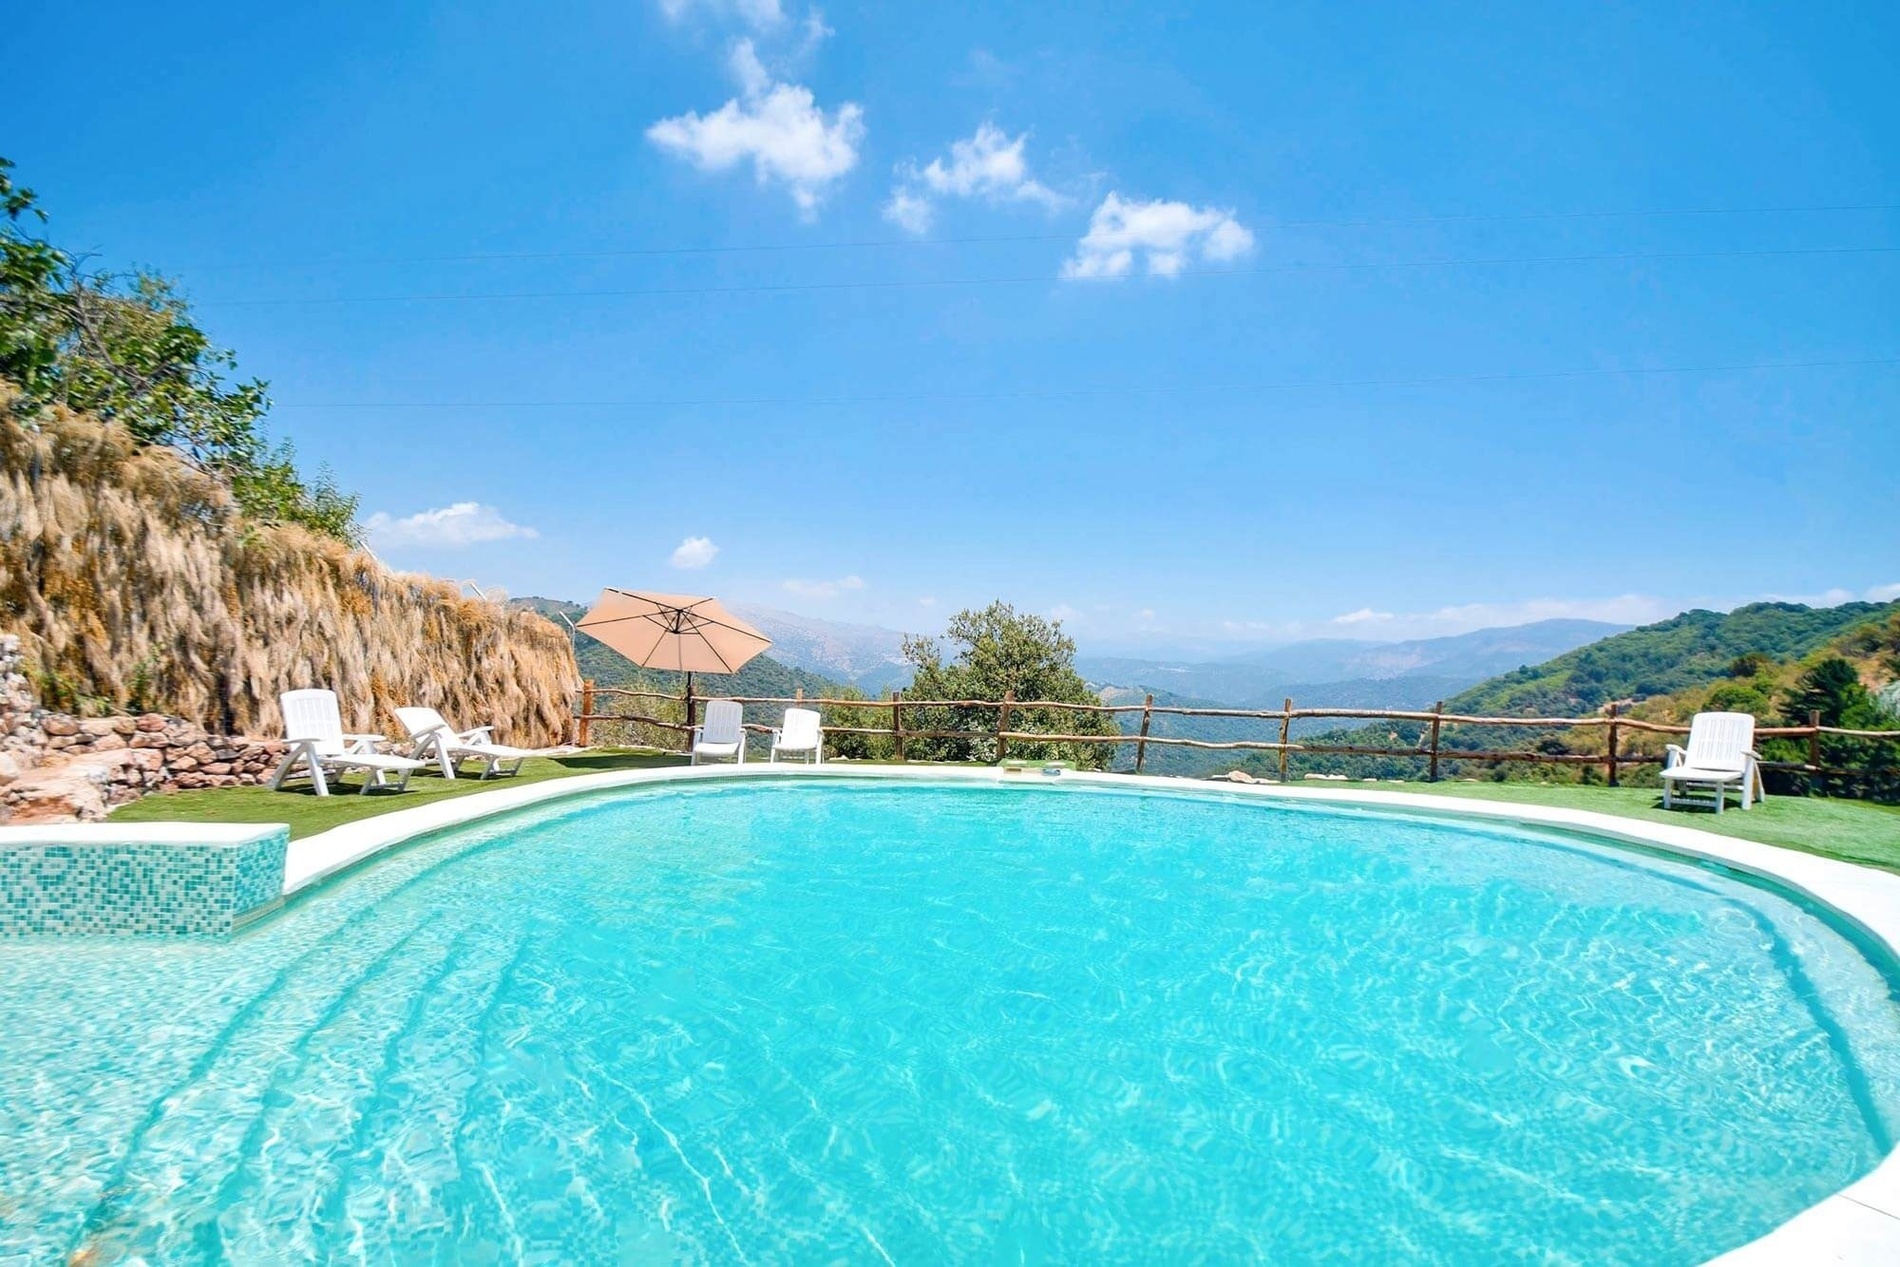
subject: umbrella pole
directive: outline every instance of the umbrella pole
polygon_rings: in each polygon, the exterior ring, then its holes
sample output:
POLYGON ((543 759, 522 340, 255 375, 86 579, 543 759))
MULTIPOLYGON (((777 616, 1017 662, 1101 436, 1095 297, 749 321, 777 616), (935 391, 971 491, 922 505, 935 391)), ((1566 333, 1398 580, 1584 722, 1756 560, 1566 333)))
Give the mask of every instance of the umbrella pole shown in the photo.
POLYGON ((692 729, 696 724, 696 703, 693 691, 693 673, 689 670, 685 676, 684 702, 685 718, 685 723, 687 727, 687 739, 690 750, 692 729))

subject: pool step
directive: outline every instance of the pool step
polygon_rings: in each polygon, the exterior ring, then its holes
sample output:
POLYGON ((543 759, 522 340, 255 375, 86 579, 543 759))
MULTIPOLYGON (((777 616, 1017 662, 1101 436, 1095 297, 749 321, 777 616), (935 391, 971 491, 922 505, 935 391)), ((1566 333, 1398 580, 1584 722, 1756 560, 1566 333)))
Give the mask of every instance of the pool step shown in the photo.
POLYGON ((352 939, 327 939, 322 949, 289 966, 253 1003, 239 1011, 187 1079, 154 1104, 100 1201, 90 1213, 73 1254, 107 1262, 139 1256, 165 1261, 218 1257, 222 1236, 220 1216, 249 1156, 293 1148, 309 1126, 336 1116, 341 1104, 314 1105, 286 1094, 315 1050, 322 1050, 328 1075, 341 1078, 352 1073, 331 1061, 326 1039, 347 1033, 365 1042, 404 1016, 413 997, 449 952, 448 935, 439 924, 408 928, 367 921, 352 939), (289 1110, 301 1107, 309 1111, 293 1120, 289 1110))

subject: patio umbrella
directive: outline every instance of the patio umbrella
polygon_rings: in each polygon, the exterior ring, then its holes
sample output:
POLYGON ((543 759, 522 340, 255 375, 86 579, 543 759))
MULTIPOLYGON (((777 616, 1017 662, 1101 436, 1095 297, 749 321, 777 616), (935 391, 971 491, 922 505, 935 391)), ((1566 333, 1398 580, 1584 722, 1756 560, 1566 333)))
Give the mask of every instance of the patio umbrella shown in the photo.
POLYGON ((692 725, 692 676, 695 672, 732 673, 772 645, 768 637, 728 612, 715 598, 628 591, 609 587, 576 626, 641 667, 686 673, 687 724, 692 725))

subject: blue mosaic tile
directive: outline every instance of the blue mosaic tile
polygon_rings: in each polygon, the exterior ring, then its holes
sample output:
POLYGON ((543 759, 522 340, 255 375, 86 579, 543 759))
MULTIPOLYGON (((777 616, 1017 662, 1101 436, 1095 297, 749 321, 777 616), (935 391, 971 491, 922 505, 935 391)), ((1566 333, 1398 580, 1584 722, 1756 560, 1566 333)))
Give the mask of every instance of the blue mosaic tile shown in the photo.
POLYGON ((269 907, 281 896, 289 831, 283 828, 239 843, 114 843, 0 842, 0 937, 43 935, 117 935, 179 937, 224 935, 269 907))

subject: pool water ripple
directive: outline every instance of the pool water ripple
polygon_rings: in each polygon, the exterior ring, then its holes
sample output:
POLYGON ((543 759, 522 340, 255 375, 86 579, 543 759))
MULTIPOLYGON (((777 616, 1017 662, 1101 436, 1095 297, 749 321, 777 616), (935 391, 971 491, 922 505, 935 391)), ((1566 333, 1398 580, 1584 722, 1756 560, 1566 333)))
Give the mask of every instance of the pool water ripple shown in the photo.
POLYGON ((1783 895, 1683 863, 1526 830, 1143 792, 773 783, 628 792, 542 809, 420 843, 328 886, 227 943, 18 943, 0 946, 0 1260, 319 1261, 1123 1261, 1696 1262, 1753 1237, 1873 1168, 1900 1124, 1900 1015, 1889 976, 1829 923, 1783 895))

